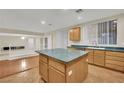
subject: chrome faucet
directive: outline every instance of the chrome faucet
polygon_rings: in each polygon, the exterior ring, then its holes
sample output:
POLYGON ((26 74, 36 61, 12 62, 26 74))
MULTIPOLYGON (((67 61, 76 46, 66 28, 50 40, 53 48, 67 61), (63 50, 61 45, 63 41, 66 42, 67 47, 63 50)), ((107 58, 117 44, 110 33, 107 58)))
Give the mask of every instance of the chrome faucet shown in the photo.
POLYGON ((94 47, 97 47, 97 43, 98 42, 94 41, 93 42, 94 47))

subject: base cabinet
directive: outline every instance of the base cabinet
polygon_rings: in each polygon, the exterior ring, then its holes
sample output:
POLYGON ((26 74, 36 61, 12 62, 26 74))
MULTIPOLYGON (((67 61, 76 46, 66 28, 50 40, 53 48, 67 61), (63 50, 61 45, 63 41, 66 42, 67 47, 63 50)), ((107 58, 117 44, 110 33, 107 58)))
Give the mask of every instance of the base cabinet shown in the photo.
POLYGON ((106 62, 105 66, 112 69, 124 72, 124 53, 120 52, 116 52, 108 51, 106 53, 106 57, 105 62, 106 62))
POLYGON ((66 81, 69 83, 79 83, 83 81, 86 77, 88 73, 88 63, 84 61, 86 61, 86 58, 85 58, 81 60, 80 60, 75 64, 77 65, 69 65, 67 68, 66 77, 66 81))
POLYGON ((56 69, 50 66, 49 67, 49 83, 65 83, 65 74, 64 74, 56 69))
POLYGON ((46 63, 44 62, 39 62, 39 69, 40 67, 39 71, 41 75, 43 80, 47 82, 48 80, 48 68, 46 63))
POLYGON ((94 54, 93 49, 86 49, 84 50, 90 52, 88 53, 87 62, 93 64, 93 58, 94 54))
POLYGON ((105 60, 103 55, 95 55, 94 58, 94 64, 101 66, 105 66, 105 60))
POLYGON ((39 64, 39 68, 40 74, 43 80, 47 81, 45 82, 54 83, 76 83, 83 82, 83 81, 86 77, 88 73, 88 63, 86 62, 87 56, 87 55, 84 56, 79 58, 71 62, 67 63, 61 61, 50 57, 48 57, 47 62, 42 61, 42 58, 45 58, 43 57, 41 57, 39 64))
POLYGON ((100 50, 90 49, 86 49, 84 50, 89 52, 87 60, 87 62, 93 64, 104 67, 119 71, 124 72, 124 52, 117 52, 105 50, 100 50))

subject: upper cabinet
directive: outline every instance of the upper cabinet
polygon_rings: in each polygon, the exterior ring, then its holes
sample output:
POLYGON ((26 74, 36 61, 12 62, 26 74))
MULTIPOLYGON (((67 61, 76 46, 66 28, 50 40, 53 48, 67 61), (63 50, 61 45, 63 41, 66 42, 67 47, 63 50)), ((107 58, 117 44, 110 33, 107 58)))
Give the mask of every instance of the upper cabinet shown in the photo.
POLYGON ((80 41, 80 27, 75 27, 77 28, 72 28, 69 32, 70 41, 80 41))

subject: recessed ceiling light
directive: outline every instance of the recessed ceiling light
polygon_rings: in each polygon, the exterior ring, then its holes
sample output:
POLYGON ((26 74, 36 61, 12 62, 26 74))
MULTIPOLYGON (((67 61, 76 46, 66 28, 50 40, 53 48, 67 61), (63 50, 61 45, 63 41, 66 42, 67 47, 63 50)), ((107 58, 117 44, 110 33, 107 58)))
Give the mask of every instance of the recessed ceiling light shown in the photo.
POLYGON ((41 24, 46 24, 46 21, 41 21, 41 24))
POLYGON ((81 20, 83 18, 80 16, 78 16, 78 20, 81 20))
POLYGON ((112 22, 117 23, 117 21, 115 20, 112 22))
POLYGON ((26 39, 24 38, 26 37, 21 37, 22 40, 26 39))

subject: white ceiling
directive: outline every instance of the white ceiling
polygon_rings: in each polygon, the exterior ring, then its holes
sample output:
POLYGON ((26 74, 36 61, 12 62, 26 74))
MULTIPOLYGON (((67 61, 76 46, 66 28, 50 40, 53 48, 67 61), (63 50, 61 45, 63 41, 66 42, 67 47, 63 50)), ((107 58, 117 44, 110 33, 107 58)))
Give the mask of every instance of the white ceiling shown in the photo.
POLYGON ((15 9, 16 10, 10 9, 6 9, 8 10, 3 9, 3 11, 1 8, 0 13, 0 28, 4 28, 15 29, 24 30, 34 32, 41 32, 54 31, 54 30, 66 27, 71 26, 82 23, 89 21, 91 21, 99 19, 102 17, 107 17, 124 13, 124 9, 118 9, 120 10, 112 9, 114 10, 109 9, 105 10, 107 9, 84 9, 82 13, 81 14, 75 13, 76 9, 19 9, 21 10, 15 9), (42 19, 44 21, 46 21, 46 24, 41 24, 42 19), (78 17, 78 16, 80 16, 83 18, 79 20, 78 17), (49 24, 52 24, 50 27, 49 24))

